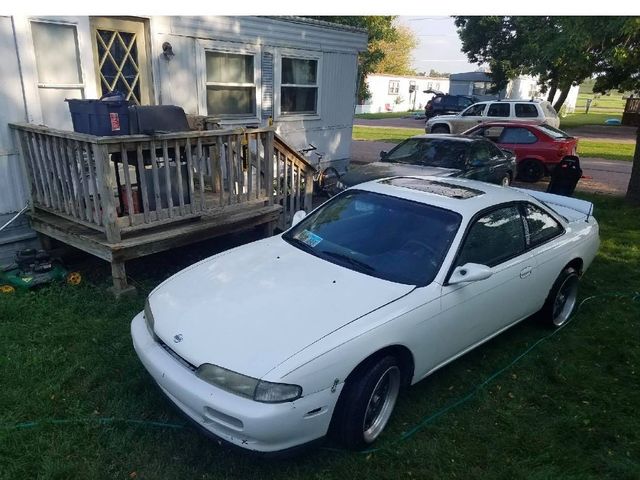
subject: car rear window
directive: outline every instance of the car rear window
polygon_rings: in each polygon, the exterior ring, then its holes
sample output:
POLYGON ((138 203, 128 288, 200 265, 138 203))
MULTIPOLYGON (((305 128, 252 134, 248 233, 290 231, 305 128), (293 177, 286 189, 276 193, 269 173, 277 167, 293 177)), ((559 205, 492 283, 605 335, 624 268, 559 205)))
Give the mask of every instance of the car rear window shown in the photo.
POLYGON ((515 116, 522 118, 533 118, 538 117, 538 111, 535 104, 529 103, 515 103, 515 116))
POLYGON ((555 139, 560 139, 571 138, 571 136, 567 134, 567 133, 548 125, 544 124, 543 125, 539 125, 538 128, 545 133, 555 139))
POLYGON ((358 190, 347 190, 324 204, 283 235, 283 239, 295 247, 324 260, 367 275, 398 283, 421 286, 431 283, 437 274, 461 222, 461 214, 441 208, 392 196, 358 190))
POLYGON ((545 102, 541 104, 541 105, 545 114, 545 116, 549 117, 556 118, 559 116, 553 107, 549 102, 545 102))
POLYGON ((425 166, 429 166, 460 169, 464 168, 465 156, 468 149, 468 142, 444 138, 409 138, 390 151, 381 161, 386 162, 425 166))

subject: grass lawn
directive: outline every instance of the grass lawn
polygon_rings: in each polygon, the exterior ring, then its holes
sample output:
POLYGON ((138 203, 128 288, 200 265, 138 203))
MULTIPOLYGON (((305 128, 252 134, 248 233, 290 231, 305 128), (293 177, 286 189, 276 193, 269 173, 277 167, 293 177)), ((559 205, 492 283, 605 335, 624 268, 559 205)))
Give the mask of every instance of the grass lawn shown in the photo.
MULTIPOLYGON (((605 121, 609 119, 614 118, 621 120, 622 116, 622 112, 616 113, 593 113, 585 114, 583 113, 569 114, 565 117, 560 117, 560 129, 566 129, 589 125, 605 125, 605 121)), ((608 126, 611 128, 616 128, 616 126, 608 126)))
POLYGON ((138 280, 139 296, 117 302, 107 294, 107 266, 89 261, 83 270, 90 277, 88 283, 77 288, 56 286, 0 297, 2 336, 0 348, 0 479, 120 478, 125 479, 342 479, 346 478, 513 479, 637 479, 640 472, 640 388, 640 348, 638 341, 640 302, 613 293, 640 291, 640 211, 614 197, 592 196, 601 228, 602 244, 599 255, 581 283, 580 300, 603 294, 585 304, 573 321, 490 382, 467 401, 440 416, 403 441, 400 437, 427 417, 464 397, 485 379, 506 366, 550 331, 529 319, 404 392, 377 452, 365 454, 319 449, 292 460, 267 461, 224 449, 191 428, 161 394, 134 354, 130 339, 129 320, 143 307, 144 295, 171 273, 219 249, 214 242, 131 263, 130 274, 138 280))
POLYGON ((580 139, 578 145, 578 154, 583 157, 588 157, 603 158, 613 160, 633 161, 633 157, 636 145, 632 143, 610 142, 586 139, 580 139))
POLYGON ((353 127, 352 140, 362 140, 399 143, 409 137, 425 133, 424 128, 409 128, 387 127, 364 126, 354 125, 353 127))

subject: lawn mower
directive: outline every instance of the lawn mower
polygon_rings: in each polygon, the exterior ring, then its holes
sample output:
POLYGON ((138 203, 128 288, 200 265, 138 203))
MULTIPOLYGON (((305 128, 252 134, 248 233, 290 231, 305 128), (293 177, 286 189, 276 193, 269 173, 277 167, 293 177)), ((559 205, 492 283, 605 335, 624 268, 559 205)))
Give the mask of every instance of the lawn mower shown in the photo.
POLYGON ((62 264, 59 260, 52 260, 49 254, 43 250, 29 249, 26 249, 16 252, 15 263, 0 269, 0 293, 13 293, 17 289, 21 289, 26 290, 41 285, 57 281, 64 281, 70 285, 77 285, 81 283, 82 277, 80 273, 75 271, 69 272, 62 264))

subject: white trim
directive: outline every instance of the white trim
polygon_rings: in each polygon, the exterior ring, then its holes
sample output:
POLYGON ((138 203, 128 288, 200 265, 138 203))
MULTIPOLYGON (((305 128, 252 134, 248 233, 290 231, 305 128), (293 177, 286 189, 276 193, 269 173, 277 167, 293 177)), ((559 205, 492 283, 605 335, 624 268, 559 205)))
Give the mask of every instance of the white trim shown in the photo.
MULTIPOLYGON (((274 48, 274 68, 273 75, 274 79, 273 92, 273 116, 274 120, 281 121, 320 120, 322 116, 321 110, 323 89, 321 80, 322 76, 322 63, 324 52, 322 51, 284 48, 274 48), (316 79, 317 96, 316 99, 316 112, 308 114, 297 113, 291 114, 282 114, 281 109, 282 68, 282 58, 292 58, 312 60, 317 60, 316 79)), ((303 87, 315 87, 312 85, 300 85, 303 87)), ((294 84, 284 84, 288 86, 297 86, 294 84)))
POLYGON ((14 31, 18 56, 20 67, 22 74, 24 96, 27 115, 27 121, 31 123, 42 124, 43 120, 37 83, 38 81, 35 54, 31 31, 30 18, 26 16, 13 16, 14 31))
POLYGON ((260 46, 254 45, 246 45, 222 41, 196 39, 196 64, 198 111, 199 115, 209 116, 207 105, 207 85, 244 86, 255 86, 255 115, 216 116, 221 122, 226 124, 241 123, 260 123, 262 104, 262 80, 261 76, 262 58, 260 46), (207 82, 206 73, 206 52, 228 53, 254 56, 254 84, 234 83, 207 82))

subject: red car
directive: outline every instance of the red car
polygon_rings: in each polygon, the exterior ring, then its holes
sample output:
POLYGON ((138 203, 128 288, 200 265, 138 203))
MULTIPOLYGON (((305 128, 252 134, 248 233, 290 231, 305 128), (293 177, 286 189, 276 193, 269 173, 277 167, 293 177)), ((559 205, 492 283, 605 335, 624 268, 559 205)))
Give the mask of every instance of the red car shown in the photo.
POLYGON ((545 124, 537 124, 517 122, 488 122, 476 126, 464 132, 465 135, 473 135, 482 136, 496 143, 500 148, 513 151, 516 155, 518 175, 520 179, 530 182, 537 182, 552 171, 555 166, 565 157, 569 155, 577 155, 577 149, 578 139, 560 130, 545 124))

